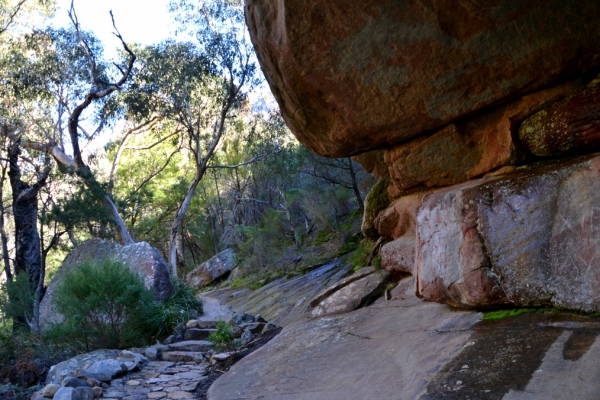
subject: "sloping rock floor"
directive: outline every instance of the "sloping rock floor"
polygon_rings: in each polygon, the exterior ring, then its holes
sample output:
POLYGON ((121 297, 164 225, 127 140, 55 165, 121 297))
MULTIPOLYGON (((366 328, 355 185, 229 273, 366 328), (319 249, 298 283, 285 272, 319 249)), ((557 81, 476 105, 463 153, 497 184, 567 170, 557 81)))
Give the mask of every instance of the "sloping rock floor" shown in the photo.
POLYGON ((341 257, 303 275, 289 279, 283 278, 274 281, 259 289, 253 291, 247 288, 228 288, 206 292, 201 295, 206 313, 206 305, 214 307, 220 307, 218 312, 228 313, 222 309, 229 307, 229 316, 233 311, 241 313, 259 314, 272 323, 278 326, 284 327, 294 322, 311 317, 310 303, 319 292, 339 281, 350 272, 351 266, 341 257))

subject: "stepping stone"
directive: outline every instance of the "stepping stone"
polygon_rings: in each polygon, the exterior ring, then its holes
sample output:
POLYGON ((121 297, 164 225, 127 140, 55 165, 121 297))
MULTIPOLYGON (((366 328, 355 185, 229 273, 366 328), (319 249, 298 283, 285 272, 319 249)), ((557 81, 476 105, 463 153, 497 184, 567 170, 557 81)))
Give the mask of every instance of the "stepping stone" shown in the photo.
POLYGON ((177 351, 172 351, 163 353, 163 359, 167 359, 171 361, 179 362, 192 361, 197 362, 201 362, 204 358, 204 353, 199 352, 177 351))
POLYGON ((151 392, 153 393, 149 393, 147 396, 148 399, 158 399, 165 398, 167 395, 167 393, 163 392, 151 392))
POLYGON ((188 341, 193 340, 201 340, 208 339, 211 333, 218 331, 215 329, 208 329, 190 328, 192 329, 187 329, 184 334, 184 340, 188 341))
MULTIPOLYGON (((200 352, 205 352, 211 349, 214 345, 213 343, 208 341, 202 340, 188 340, 171 344, 168 346, 170 350, 175 351, 200 352)), ((165 359, 163 353, 163 360, 165 359)))
POLYGON ((169 393, 167 397, 170 399, 189 399, 193 398, 193 395, 191 393, 183 391, 177 391, 175 392, 169 393))

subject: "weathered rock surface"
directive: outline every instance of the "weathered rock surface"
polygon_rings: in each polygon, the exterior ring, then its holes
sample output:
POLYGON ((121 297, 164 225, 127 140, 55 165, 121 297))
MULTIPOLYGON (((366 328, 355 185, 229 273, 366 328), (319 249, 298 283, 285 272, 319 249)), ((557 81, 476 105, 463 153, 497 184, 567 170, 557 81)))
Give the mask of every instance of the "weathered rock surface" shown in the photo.
POLYGON ((376 229, 378 234, 389 240, 399 238, 405 235, 415 235, 416 229, 416 220, 417 210, 421 203, 422 199, 426 193, 417 193, 408 195, 395 200, 384 210, 380 212, 374 220, 373 224, 376 229))
POLYGON ((226 249, 205 262, 186 275, 186 281, 192 288, 200 289, 216 279, 221 277, 235 268, 237 264, 235 254, 232 249, 226 249))
POLYGON ((465 307, 478 307, 505 304, 524 306, 548 305, 590 312, 600 311, 600 260, 597 256, 600 240, 599 221, 600 215, 596 211, 600 206, 600 156, 596 154, 501 176, 481 179, 454 186, 431 194, 425 198, 418 216, 417 266, 418 270, 418 293, 427 299, 465 307))
POLYGON ((480 312, 454 311, 443 305, 422 301, 414 297, 412 279, 405 279, 394 291, 391 301, 378 301, 372 305, 349 313, 296 322, 290 325, 264 347, 237 363, 210 387, 208 400, 254 399, 259 398, 296 400, 412 399, 435 400, 443 398, 458 399, 569 399, 596 400, 600 392, 600 385, 596 377, 599 369, 600 343, 596 339, 600 333, 600 320, 563 313, 532 314, 492 321, 480 321, 480 312))
POLYGON ((456 122, 429 136, 417 138, 406 143, 386 149, 384 158, 389 170, 391 179, 389 191, 392 198, 419 188, 431 188, 448 186, 468 180, 498 168, 523 161, 525 154, 514 141, 513 136, 516 129, 526 118, 550 104, 565 97, 582 84, 576 81, 529 95, 469 119, 464 122, 456 122))
POLYGON ((443 305, 421 302, 413 297, 409 299, 386 302, 382 305, 363 308, 350 313, 297 322, 288 326, 276 337, 261 349, 234 365, 229 372, 218 379, 209 390, 208 399, 215 400, 242 398, 303 399, 414 399, 424 388, 427 381, 425 377, 458 354, 470 335, 468 328, 480 319, 479 313, 452 312, 443 305))
POLYGON ((600 64, 600 27, 593 22, 600 17, 600 3, 552 0, 537 3, 502 0, 490 6, 453 0, 444 2, 394 1, 381 0, 356 3, 316 0, 246 0, 246 20, 260 63, 289 127, 302 143, 318 154, 332 156, 347 156, 385 145, 398 143, 426 131, 430 131, 487 106, 541 89, 592 69, 600 64))
POLYGON ((210 311, 219 307, 218 312, 230 319, 233 311, 240 313, 260 314, 267 320, 277 326, 286 326, 293 322, 310 317, 309 304, 314 297, 328 286, 333 284, 348 274, 351 267, 342 260, 337 259, 303 275, 288 279, 284 278, 274 281, 255 291, 246 288, 224 289, 203 293, 200 297, 203 302, 203 308, 210 311))
POLYGON ((348 277, 327 289, 314 300, 310 303, 313 307, 311 314, 315 316, 328 314, 345 313, 366 305, 372 300, 382 295, 390 274, 384 270, 377 270, 372 267, 365 267, 348 277))
POLYGON ((574 151, 591 151, 600 147, 600 79, 597 78, 585 87, 579 90, 568 98, 550 106, 531 117, 522 124, 519 130, 519 137, 527 149, 534 154, 540 156, 551 156, 574 151))
POLYGON ((146 287, 154 290, 157 299, 161 300, 167 297, 172 291, 172 285, 168 268, 163 258, 157 250, 145 242, 140 242, 126 246, 111 242, 95 239, 91 239, 74 248, 65 259, 48 287, 45 295, 40 305, 40 322, 42 326, 50 322, 60 321, 62 317, 54 311, 52 303, 54 295, 54 289, 65 272, 85 261, 107 258, 112 258, 121 261, 133 271, 139 274, 142 278, 146 287))
POLYGON ((415 275, 415 259, 416 237, 413 235, 406 235, 382 246, 380 251, 381 261, 381 267, 392 275, 392 277, 407 274, 415 275))

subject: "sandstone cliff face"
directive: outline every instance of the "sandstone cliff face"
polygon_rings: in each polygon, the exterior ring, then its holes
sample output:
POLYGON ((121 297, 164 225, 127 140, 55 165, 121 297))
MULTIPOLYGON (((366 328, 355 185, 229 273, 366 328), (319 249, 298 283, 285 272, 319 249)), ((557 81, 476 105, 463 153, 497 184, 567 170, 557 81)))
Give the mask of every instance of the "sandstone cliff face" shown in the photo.
POLYGON ((370 0, 358 2, 314 0, 246 0, 246 19, 259 60, 288 125, 301 142, 317 153, 330 156, 345 156, 400 142, 424 132, 433 130, 485 107, 525 94, 588 71, 600 65, 599 26, 600 3, 592 1, 556 0, 520 2, 508 0, 475 2, 402 0, 370 0))
POLYGON ((246 18, 261 65, 290 129, 304 145, 319 154, 330 156, 352 156, 381 182, 367 200, 363 229, 368 237, 383 237, 389 242, 382 247, 382 267, 396 277, 409 272, 416 276, 416 293, 423 298, 462 307, 479 308, 510 304, 521 306, 549 305, 586 311, 600 311, 600 296, 595 289, 600 278, 595 249, 599 240, 595 218, 599 155, 573 158, 600 150, 600 86, 595 78, 600 68, 600 2, 559 1, 521 2, 506 0, 476 2, 419 0, 346 2, 311 0, 246 0, 246 18), (387 197, 381 191, 385 182, 387 197))

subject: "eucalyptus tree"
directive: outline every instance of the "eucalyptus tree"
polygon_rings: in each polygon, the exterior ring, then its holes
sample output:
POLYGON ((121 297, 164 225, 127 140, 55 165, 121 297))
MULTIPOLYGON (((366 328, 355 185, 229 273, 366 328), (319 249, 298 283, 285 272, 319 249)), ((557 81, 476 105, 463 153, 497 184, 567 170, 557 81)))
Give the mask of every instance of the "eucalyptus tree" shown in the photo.
POLYGON ((243 5, 241 1, 221 1, 195 2, 184 0, 170 5, 180 26, 187 28, 192 40, 186 43, 168 42, 138 50, 140 61, 129 96, 125 100, 129 107, 130 117, 138 122, 152 120, 168 121, 182 137, 194 171, 184 196, 179 203, 169 231, 169 243, 168 260, 173 276, 177 276, 177 250, 181 239, 180 227, 200 182, 211 167, 211 162, 227 132, 242 109, 242 105, 250 89, 256 82, 252 48, 246 35, 243 17, 243 5))
POLYGON ((83 156, 81 141, 91 142, 110 122, 117 110, 116 102, 110 98, 112 94, 123 89, 129 77, 136 58, 121 36, 113 22, 115 34, 122 42, 124 59, 111 65, 101 59, 102 47, 93 34, 81 30, 75 13, 72 7, 70 13, 73 24, 71 29, 44 29, 16 38, 13 44, 8 68, 11 72, 6 75, 7 85, 12 91, 11 99, 21 105, 19 118, 29 120, 35 131, 22 131, 9 133, 13 142, 26 149, 51 156, 62 172, 74 174, 81 180, 110 217, 117 234, 123 244, 134 243, 112 199, 98 181, 83 156), (85 118, 87 125, 87 130, 82 123, 85 118))
MULTIPOLYGON (((38 228, 38 207, 40 190, 45 186, 54 163, 60 173, 76 176, 106 211, 123 243, 134 243, 113 202, 96 178, 82 155, 80 141, 91 142, 109 122, 116 111, 115 103, 110 101, 110 95, 124 86, 132 69, 135 57, 118 32, 116 34, 123 44, 125 60, 111 67, 100 59, 102 47, 92 34, 81 30, 73 9, 71 7, 72 29, 36 29, 2 36, 0 64, 0 122, 3 138, 10 142, 5 160, 12 189, 12 207, 15 230, 15 273, 27 269, 29 280, 35 288, 33 313, 25 316, 30 327, 37 329, 38 304, 43 294, 44 266, 45 255, 55 243, 56 234, 45 246, 41 244, 38 228), (96 122, 94 130, 81 125, 85 118, 88 127, 96 122)), ((5 271, 10 271, 7 260, 5 242, 3 245, 5 271)))

